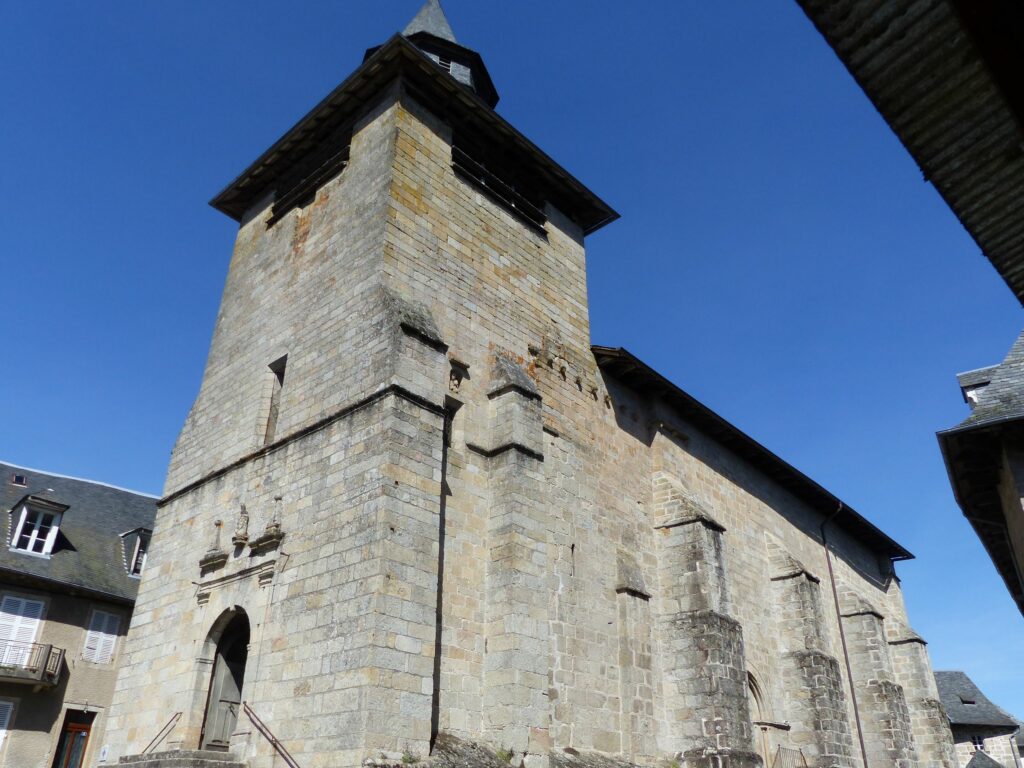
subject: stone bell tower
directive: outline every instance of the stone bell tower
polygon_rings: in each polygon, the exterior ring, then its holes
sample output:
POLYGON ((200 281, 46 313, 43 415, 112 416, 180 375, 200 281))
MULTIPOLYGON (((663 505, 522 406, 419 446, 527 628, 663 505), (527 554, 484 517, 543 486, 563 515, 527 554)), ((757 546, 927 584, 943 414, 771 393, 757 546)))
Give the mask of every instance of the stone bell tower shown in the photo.
POLYGON ((201 387, 174 449, 104 741, 104 759, 175 750, 225 751, 254 768, 279 764, 281 744, 302 767, 360 765, 367 757, 426 755, 440 732, 471 734, 529 755, 544 753, 548 743, 549 509, 543 502, 544 411, 566 396, 565 377, 593 388, 583 239, 617 214, 493 111, 499 98, 480 55, 458 43, 437 1, 429 0, 404 31, 367 53, 362 65, 211 202, 240 225, 201 387), (542 355, 561 375, 555 388, 530 372, 531 359, 542 355))

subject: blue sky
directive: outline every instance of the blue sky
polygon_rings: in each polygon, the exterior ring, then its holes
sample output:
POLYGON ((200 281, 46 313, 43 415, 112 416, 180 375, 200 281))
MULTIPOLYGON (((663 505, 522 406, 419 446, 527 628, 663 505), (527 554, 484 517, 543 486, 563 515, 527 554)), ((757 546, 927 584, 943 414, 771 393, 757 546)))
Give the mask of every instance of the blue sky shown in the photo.
MULTIPOLYGON (((953 500, 934 434, 966 416, 954 374, 1001 361, 1023 324, 1018 304, 793 0, 770 2, 585 2, 444 0, 459 41, 483 53, 502 98, 498 111, 618 210, 624 217, 587 241, 594 342, 627 348, 870 518, 919 557, 900 566, 912 623, 928 639, 935 668, 963 668, 998 703, 1024 717, 1024 678, 1019 661, 1024 623, 953 500)), ((236 227, 205 202, 360 63, 363 51, 403 27, 420 1, 282 3, 229 1, 214 3, 0 3, 0 154, 0 265, 5 298, 0 459, 159 493, 172 444, 198 386, 236 227)))

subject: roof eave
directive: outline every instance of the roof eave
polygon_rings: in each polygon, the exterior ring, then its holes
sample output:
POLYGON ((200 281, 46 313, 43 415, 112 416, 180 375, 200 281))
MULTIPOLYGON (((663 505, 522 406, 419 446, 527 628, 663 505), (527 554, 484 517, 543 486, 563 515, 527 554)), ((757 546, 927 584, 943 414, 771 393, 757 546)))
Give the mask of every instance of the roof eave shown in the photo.
MULTIPOLYGON (((704 421, 717 427, 736 444, 728 446, 763 471, 766 467, 782 475, 792 487, 788 489, 827 516, 842 508, 841 518, 845 518, 847 529, 857 528, 869 545, 873 550, 894 562, 913 559, 914 555, 885 534, 873 524, 826 489, 647 365, 623 348, 594 345, 592 349, 602 369, 601 357, 624 359, 641 371, 644 377, 657 382, 660 388, 680 398, 691 412, 683 417, 696 421, 704 421)), ((859 531, 850 531, 856 535, 859 531)))
MULTIPOLYGON (((578 205, 577 211, 587 211, 579 223, 585 236, 619 218, 619 214, 488 106, 481 98, 445 73, 425 54, 400 34, 396 34, 381 46, 354 72, 280 138, 253 163, 210 201, 211 206, 239 222, 245 214, 248 206, 238 204, 232 199, 240 196, 242 190, 270 168, 278 158, 301 141, 330 110, 345 109, 354 115, 370 105, 356 97, 358 91, 369 85, 382 87, 396 78, 410 76, 426 78, 438 93, 444 91, 450 108, 462 111, 499 134, 527 156, 556 188, 555 193, 563 198, 572 198, 578 205), (401 68, 403 64, 414 65, 408 72, 401 68)), ((571 217, 574 211, 562 211, 571 217)))
POLYGON ((993 488, 985 492, 991 497, 988 507, 999 510, 998 519, 993 519, 994 515, 987 515, 966 497, 963 487, 963 467, 954 456, 960 441, 972 439, 990 441, 998 439, 998 428, 1016 422, 1024 422, 1024 417, 1006 417, 986 422, 964 425, 938 432, 937 437, 954 498, 963 515, 971 526, 1003 581, 1020 612, 1024 615, 1024 574, 1020 573, 1012 546, 1008 540, 1008 525, 1002 505, 998 502, 998 491, 993 488), (993 535, 993 529, 998 529, 1002 535, 993 535))

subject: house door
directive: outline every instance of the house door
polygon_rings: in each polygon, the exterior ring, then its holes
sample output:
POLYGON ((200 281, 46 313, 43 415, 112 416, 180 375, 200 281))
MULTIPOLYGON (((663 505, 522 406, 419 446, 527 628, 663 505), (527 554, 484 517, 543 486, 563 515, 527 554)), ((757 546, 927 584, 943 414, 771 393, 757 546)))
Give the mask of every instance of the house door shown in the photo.
POLYGON ((241 707, 241 696, 246 664, 249 639, 249 625, 244 615, 239 615, 229 623, 225 629, 217 646, 201 740, 201 749, 226 751, 229 747, 230 737, 235 728, 241 707))
POLYGON ((72 710, 68 710, 56 753, 52 764, 53 768, 82 768, 92 724, 95 714, 72 710))

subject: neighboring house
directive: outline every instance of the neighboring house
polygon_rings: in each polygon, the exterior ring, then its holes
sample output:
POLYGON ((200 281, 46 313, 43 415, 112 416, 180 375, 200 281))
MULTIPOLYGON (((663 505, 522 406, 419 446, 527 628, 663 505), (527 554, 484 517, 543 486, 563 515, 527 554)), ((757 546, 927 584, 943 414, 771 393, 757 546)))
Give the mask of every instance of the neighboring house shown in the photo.
POLYGON ((960 768, 988 768, 993 765, 1002 768, 1020 768, 1020 754, 1018 748, 1019 722, 989 700, 963 671, 935 671, 935 677, 940 697, 950 722, 960 768))
MULTIPOLYGON (((1024 152, 1024 4, 1017 0, 797 0, 942 197, 1019 300, 1024 303, 1024 152)), ((968 421, 939 435, 956 498, 999 571, 1019 609, 1024 613, 1024 513, 1019 498, 1011 501, 1005 479, 1020 488, 1019 469, 1004 450, 1020 414, 983 396, 968 421)), ((1020 404, 1024 397, 1016 371, 1006 371, 1004 363, 998 394, 1020 404)), ((977 389, 993 368, 960 375, 964 392, 977 389)), ((1019 340, 1006 363, 1017 362, 1019 340)))
POLYGON ((86 480, 0 463, 0 501, 5 514, 6 547, 0 547, 0 766, 7 768, 79 768, 96 757, 90 732, 100 725, 113 695, 117 661, 129 621, 155 515, 154 497, 86 480))
POLYGON ((960 374, 958 378, 964 401, 970 405, 971 413, 960 425, 937 434, 957 502, 975 529, 1020 609, 1024 614, 1024 580, 1020 570, 1024 553, 1024 443, 1020 440, 1024 429, 1024 332, 1018 338, 1001 364, 960 374))
POLYGON ((240 225, 201 388, 175 445, 105 735, 107 761, 151 767, 153 750, 205 750, 176 758, 195 766, 223 766, 226 751, 251 765, 355 768, 380 759, 411 763, 457 739, 502 749, 505 763, 560 766, 584 752, 599 753, 600 764, 733 768, 792 765, 955 768, 953 745, 923 640, 910 629, 894 563, 912 555, 848 505, 621 348, 591 346, 586 275, 585 237, 617 218, 612 209, 493 110, 499 97, 480 56, 457 42, 436 0, 430 0, 408 27, 368 53, 362 65, 212 202, 240 225))

